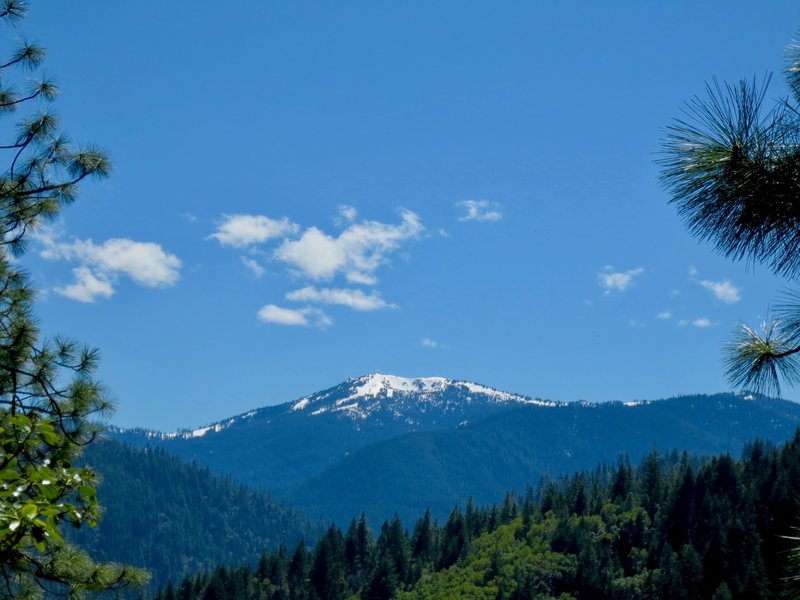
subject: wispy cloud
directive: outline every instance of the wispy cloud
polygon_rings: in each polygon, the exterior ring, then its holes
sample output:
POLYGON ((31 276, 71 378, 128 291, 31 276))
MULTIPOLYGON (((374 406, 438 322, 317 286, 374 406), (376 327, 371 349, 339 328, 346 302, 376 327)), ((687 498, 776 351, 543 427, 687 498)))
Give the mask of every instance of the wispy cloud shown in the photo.
POLYGON ((424 348, 435 349, 445 349, 446 347, 437 341, 431 338, 427 337, 423 337, 420 342, 420 346, 424 348))
POLYGON ((225 215, 222 222, 218 227, 216 232, 208 237, 215 239, 225 246, 230 246, 238 248, 242 248, 266 242, 271 239, 279 238, 299 232, 299 226, 291 222, 285 217, 275 220, 262 215, 250 215, 238 214, 236 215, 225 215))
POLYGON ((602 286, 605 288, 605 294, 610 294, 614 291, 623 292, 629 287, 635 277, 644 272, 644 268, 638 268, 622 272, 614 272, 611 267, 606 267, 605 271, 598 273, 598 277, 602 286))
POLYGON ((712 323, 709 318, 703 317, 692 320, 692 326, 700 328, 707 328, 712 326, 712 323))
POLYGON ((352 222, 356 219, 357 215, 357 210, 353 206, 347 205, 339 205, 338 209, 340 217, 340 223, 343 219, 344 222, 352 222))
POLYGON ((257 314, 257 318, 264 323, 277 324, 287 326, 298 326, 307 327, 312 325, 323 329, 332 325, 333 321, 322 311, 312 307, 308 307, 296 309, 282 307, 272 304, 267 304, 260 309, 257 314))
POLYGON ((341 272, 349 282, 372 286, 378 281, 374 271, 387 262, 387 256, 400 247, 403 242, 418 237, 424 228, 419 218, 415 213, 406 210, 401 213, 401 223, 397 225, 390 225, 374 221, 366 221, 350 225, 337 237, 330 236, 316 227, 309 227, 298 240, 285 240, 274 252, 275 258, 289 265, 302 275, 315 280, 329 280, 341 272))
POLYGON ((179 279, 182 262, 178 257, 165 251, 159 244, 151 242, 140 242, 123 238, 110 239, 99 245, 90 240, 75 239, 69 243, 60 241, 61 234, 52 229, 34 237, 43 247, 39 254, 46 260, 62 260, 78 263, 78 267, 74 268, 75 282, 66 286, 53 288, 58 294, 83 302, 93 302, 99 298, 110 298, 114 292, 114 285, 120 276, 126 276, 139 285, 152 288, 174 286, 179 279))
POLYGON ((727 304, 732 304, 737 302, 741 299, 740 290, 729 281, 728 280, 718 281, 703 280, 698 282, 702 286, 706 289, 712 292, 715 297, 727 304))
POLYGON ((251 258, 242 255, 241 260, 243 264, 257 279, 262 277, 265 273, 264 267, 257 261, 251 258))
POLYGON ((458 218, 459 221, 497 221, 503 218, 503 214, 500 211, 501 205, 497 202, 492 202, 485 200, 464 200, 456 203, 456 206, 465 210, 465 214, 458 218))
POLYGON ((378 293, 374 291, 368 294, 359 289, 325 288, 319 289, 313 286, 309 286, 286 293, 286 300, 345 306, 357 311, 372 311, 395 307, 382 299, 378 293))
POLYGON ((656 318, 662 320, 666 320, 671 319, 672 315, 670 311, 662 311, 657 314, 656 318))

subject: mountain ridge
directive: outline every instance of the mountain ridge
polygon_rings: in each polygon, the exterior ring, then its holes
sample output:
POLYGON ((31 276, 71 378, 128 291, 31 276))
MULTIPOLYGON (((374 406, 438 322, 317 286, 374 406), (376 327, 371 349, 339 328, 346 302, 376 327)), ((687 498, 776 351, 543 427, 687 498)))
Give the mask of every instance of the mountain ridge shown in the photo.
POLYGON ((127 430, 111 431, 111 436, 139 447, 155 446, 252 486, 273 492, 313 518, 347 520, 365 511, 372 520, 391 517, 394 512, 412 516, 430 505, 438 516, 470 495, 483 502, 498 501, 496 495, 536 482, 539 478, 596 466, 596 462, 613 461, 622 453, 638 458, 654 445, 663 451, 688 449, 696 453, 740 452, 743 444, 756 438, 778 442, 788 440, 800 423, 800 404, 748 394, 687 395, 673 399, 567 403, 534 399, 474 383, 437 377, 407 378, 372 372, 287 403, 259 408, 179 435, 127 430))
MULTIPOLYGON (((169 432, 143 427, 121 427, 112 425, 107 429, 116 436, 128 433, 136 433, 152 439, 189 439, 202 437, 209 433, 217 433, 235 424, 285 408, 293 412, 305 412, 315 417, 328 411, 355 419, 363 420, 375 411, 380 400, 395 400, 411 395, 427 401, 436 396, 449 391, 460 391, 464 400, 469 403, 474 395, 481 395, 498 405, 509 403, 556 407, 579 403, 586 406, 604 404, 584 401, 566 402, 531 397, 521 394, 510 392, 468 380, 447 378, 436 376, 410 378, 379 372, 372 372, 364 375, 352 377, 329 388, 303 396, 298 399, 259 407, 194 428, 188 427, 169 432), (349 387, 356 391, 343 398, 339 398, 327 405, 323 404, 326 399, 349 387), (363 411, 359 400, 372 401, 363 411)), ((623 402, 627 406, 632 406, 653 400, 623 402)), ((444 406, 445 411, 453 409, 453 403, 444 406)))

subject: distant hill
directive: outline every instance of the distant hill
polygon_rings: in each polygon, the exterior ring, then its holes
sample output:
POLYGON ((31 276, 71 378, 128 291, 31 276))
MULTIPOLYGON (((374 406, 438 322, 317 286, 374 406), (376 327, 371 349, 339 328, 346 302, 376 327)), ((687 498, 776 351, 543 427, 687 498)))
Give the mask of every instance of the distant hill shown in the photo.
POLYGON ((689 451, 696 454, 739 453, 746 442, 758 438, 778 442, 790 439, 800 423, 800 404, 742 394, 683 397, 650 402, 562 403, 530 398, 469 382, 435 378, 410 379, 382 374, 353 378, 336 386, 289 403, 255 410, 196 430, 169 434, 155 432, 118 430, 114 435, 135 444, 156 446, 262 489, 268 489, 310 515, 343 523, 364 511, 374 523, 398 513, 406 520, 417 516, 428 506, 440 518, 471 495, 477 502, 496 502, 507 489, 523 489, 541 478, 593 467, 599 462, 614 462, 621 453, 637 460, 651 449, 689 451))
POLYGON ((261 492, 192 464, 187 464, 159 449, 135 449, 113 440, 100 440, 87 447, 82 460, 102 476, 98 494, 105 515, 96 529, 86 527, 72 533, 72 539, 100 560, 121 562, 147 568, 153 575, 152 590, 170 580, 177 581, 188 573, 195 573, 224 564, 228 565, 257 560, 264 551, 277 549, 281 543, 293 548, 300 539, 313 540, 321 533, 322 526, 311 524, 298 513, 261 492))

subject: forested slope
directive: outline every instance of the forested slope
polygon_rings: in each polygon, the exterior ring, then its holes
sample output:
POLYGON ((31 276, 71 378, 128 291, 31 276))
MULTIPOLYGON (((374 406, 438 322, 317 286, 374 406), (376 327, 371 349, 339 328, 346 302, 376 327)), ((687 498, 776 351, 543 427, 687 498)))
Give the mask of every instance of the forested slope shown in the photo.
POLYGON ((353 522, 345 532, 332 525, 313 550, 300 544, 292 554, 284 550, 263 555, 258 567, 221 568, 189 579, 156 595, 158 600, 192 600, 211 597, 228 600, 368 598, 437 599, 599 599, 710 598, 714 600, 776 598, 785 590, 792 541, 783 538, 797 526, 800 491, 800 433, 780 449, 761 443, 751 444, 740 461, 725 455, 703 460, 650 453, 637 468, 625 463, 544 483, 518 503, 510 494, 501 505, 478 510, 471 502, 464 510, 456 508, 442 525, 425 513, 409 534, 397 518, 384 524, 374 536, 363 519, 353 522))
POLYGON ((83 459, 103 477, 97 493, 106 514, 96 529, 85 527, 75 532, 73 538, 93 556, 103 560, 118 561, 145 567, 153 573, 153 586, 163 585, 169 578, 177 580, 184 575, 208 569, 221 564, 235 565, 248 560, 255 561, 263 551, 278 548, 280 544, 296 544, 302 537, 312 542, 322 530, 320 526, 310 524, 298 513, 260 492, 192 464, 187 464, 159 449, 135 449, 115 441, 103 440, 88 446, 83 459))
POLYGON ((637 461, 654 448, 666 453, 675 448, 697 455, 710 455, 728 452, 738 457, 747 441, 758 438, 780 443, 790 439, 800 423, 800 405, 768 398, 749 399, 741 395, 722 394, 687 396, 629 406, 622 403, 591 404, 579 403, 554 407, 527 406, 505 410, 456 429, 416 432, 372 444, 349 455, 333 466, 281 495, 306 513, 345 524, 363 511, 375 523, 399 514, 405 523, 411 523, 428 507, 437 518, 445 518, 454 505, 472 497, 479 505, 497 501, 506 490, 523 491, 527 485, 538 482, 542 476, 554 477, 593 468, 600 462, 613 462, 622 453, 637 461))

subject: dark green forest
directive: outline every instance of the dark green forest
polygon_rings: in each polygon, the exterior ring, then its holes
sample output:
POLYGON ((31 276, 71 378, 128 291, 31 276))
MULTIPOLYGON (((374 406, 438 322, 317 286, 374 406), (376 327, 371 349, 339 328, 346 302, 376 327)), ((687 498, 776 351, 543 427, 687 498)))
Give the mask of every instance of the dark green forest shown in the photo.
POLYGON ((759 442, 749 444, 739 461, 726 454, 706 459, 650 452, 637 467, 622 458, 617 464, 539 484, 518 499, 510 492, 500 505, 456 507, 441 524, 426 512, 409 531, 397 517, 373 532, 363 516, 342 530, 333 524, 313 548, 302 543, 263 554, 257 564, 245 563, 238 567, 222 567, 169 584, 156 593, 155 600, 212 600, 445 599, 450 598, 523 599, 741 599, 778 598, 787 589, 786 577, 793 573, 790 536, 798 523, 798 499, 800 495, 800 432, 781 448, 759 442))
POLYGON ((83 527, 70 533, 73 540, 97 558, 146 567, 152 573, 152 586, 164 585, 168 579, 213 568, 221 564, 236 565, 245 560, 255 560, 267 549, 277 549, 280 544, 295 543, 302 538, 315 539, 325 530, 322 526, 309 523, 298 513, 260 492, 170 455, 161 449, 134 449, 118 442, 103 440, 87 446, 83 460, 103 476, 98 489, 106 511, 96 528, 83 527))

